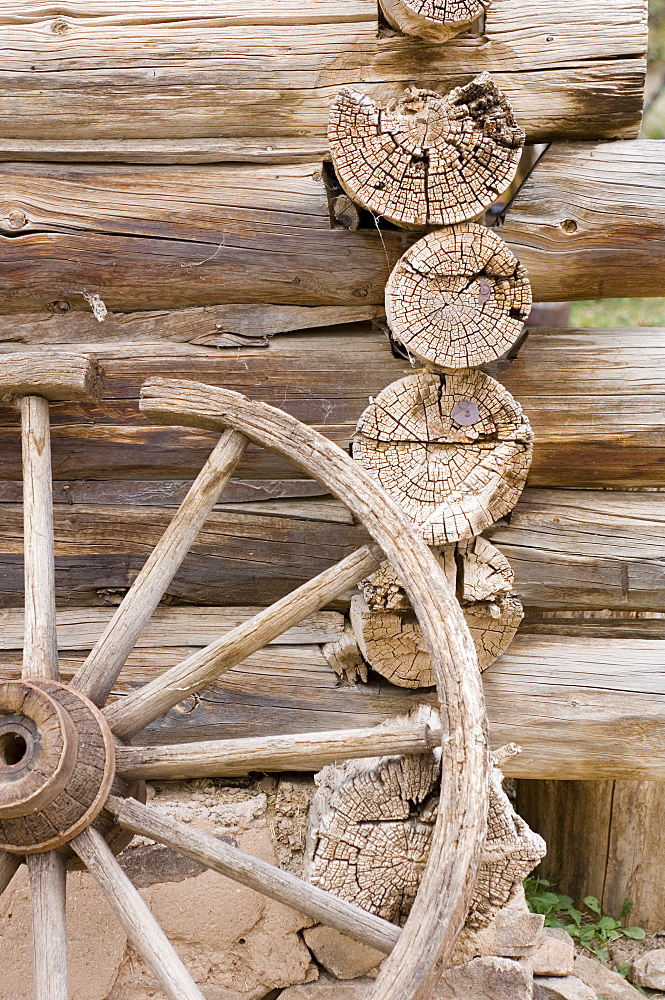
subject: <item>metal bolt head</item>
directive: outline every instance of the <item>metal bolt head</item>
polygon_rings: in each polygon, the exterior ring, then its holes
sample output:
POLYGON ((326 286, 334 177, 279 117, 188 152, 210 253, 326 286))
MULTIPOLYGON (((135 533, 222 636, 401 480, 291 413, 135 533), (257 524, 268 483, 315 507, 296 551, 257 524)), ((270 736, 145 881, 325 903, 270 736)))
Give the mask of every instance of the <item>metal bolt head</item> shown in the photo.
POLYGON ((7 218, 9 226, 13 229, 17 230, 26 225, 27 218, 24 212, 20 210, 14 210, 9 213, 7 218))
POLYGON ((454 405, 452 409, 452 418, 455 423, 460 426, 470 426, 477 422, 480 417, 478 405, 472 400, 459 400, 454 405))

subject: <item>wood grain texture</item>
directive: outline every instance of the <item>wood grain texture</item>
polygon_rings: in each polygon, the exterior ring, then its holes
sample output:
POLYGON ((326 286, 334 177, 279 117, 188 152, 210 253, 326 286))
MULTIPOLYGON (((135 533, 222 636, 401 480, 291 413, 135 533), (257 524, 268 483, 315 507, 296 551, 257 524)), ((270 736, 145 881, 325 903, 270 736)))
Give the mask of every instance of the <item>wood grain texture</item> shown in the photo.
MULTIPOLYGON (((3 262, 0 313, 30 313, 68 308, 89 309, 81 290, 98 292, 111 311, 152 310, 241 303, 309 307, 380 307, 389 273, 414 237, 364 224, 354 231, 332 227, 321 159, 279 165, 243 164, 159 166, 0 163, 0 252, 3 262), (41 277, 37 287, 33 281, 36 267, 41 277)), ((665 177, 665 155, 658 141, 638 140, 629 142, 556 144, 544 155, 501 220, 503 237, 528 270, 536 301, 639 294, 656 296, 662 289, 664 211, 659 196, 665 177)))
POLYGON ((375 757, 390 754, 422 754, 441 745, 441 732, 424 724, 407 720, 401 725, 386 723, 383 727, 322 732, 313 734, 291 734, 287 736, 248 739, 233 741, 212 741, 156 747, 117 747, 117 773, 128 779, 184 779, 203 776, 244 775, 251 771, 314 771, 333 761, 351 758, 375 757))
POLYGON ((223 434, 164 533, 148 557, 134 583, 73 681, 72 686, 83 693, 99 706, 105 703, 123 664, 157 607, 208 517, 219 494, 229 479, 248 442, 242 434, 229 430, 223 434))
MULTIPOLYGON (((582 636, 539 636, 518 634, 507 652, 483 673, 492 749, 515 741, 524 751, 504 764, 506 773, 518 777, 573 780, 632 779, 665 780, 665 729, 663 722, 665 698, 662 670, 665 641, 654 639, 599 639, 582 636)), ((409 711, 424 702, 435 703, 430 690, 409 691, 376 679, 365 685, 342 686, 317 647, 271 647, 235 668, 197 698, 186 700, 135 738, 137 743, 154 745, 203 740, 280 736, 285 732, 304 733, 343 728, 365 728, 409 711)), ((121 676, 120 692, 153 677, 181 651, 141 651, 121 676)))
POLYGON ((34 966, 35 1000, 69 1000, 67 968, 67 938, 65 909, 66 891, 66 858, 54 850, 43 854, 32 855, 27 859, 32 907, 34 966))
POLYGON ((8 54, 0 79, 4 137, 53 139, 110 138, 262 137, 268 147, 272 137, 305 136, 318 140, 325 134, 328 106, 337 88, 348 83, 365 87, 379 100, 390 101, 412 80, 444 92, 484 70, 492 71, 533 141, 546 141, 555 136, 608 138, 635 135, 639 126, 646 43, 646 5, 640 0, 603 0, 602 4, 561 0, 554 6, 531 0, 516 10, 510 0, 498 0, 489 8, 483 35, 456 38, 445 46, 378 31, 378 6, 370 0, 308 0, 300 4, 270 5, 250 16, 224 5, 189 13, 171 2, 156 9, 152 3, 138 4, 135 10, 97 11, 75 5, 56 15, 45 6, 33 17, 16 8, 2 14, 8 54))
POLYGON ((543 156, 507 210, 500 232, 526 267, 539 300, 590 299, 619 296, 655 296, 663 293, 662 273, 665 262, 665 210, 661 193, 665 182, 665 158, 662 142, 645 140, 607 145, 599 144, 553 145, 543 156))
MULTIPOLYGON (((489 536, 509 559, 516 573, 515 592, 532 616, 540 609, 634 612, 662 610, 662 568, 665 551, 662 493, 527 489, 512 513, 511 522, 490 529, 489 536)), ((316 504, 308 516, 305 501, 282 501, 280 512, 262 511, 259 504, 238 505, 235 510, 213 510, 192 549, 166 591, 171 599, 214 605, 259 605, 277 599, 364 544, 368 538, 360 526, 341 522, 335 511, 331 517, 316 504)), ((70 605, 70 627, 64 631, 61 649, 90 648, 108 619, 108 612, 93 611, 98 617, 87 624, 81 606, 121 599, 168 525, 174 509, 161 506, 124 504, 119 493, 115 504, 62 504, 55 507, 57 599, 70 605), (77 620, 81 620, 81 639, 71 643, 77 620)), ((19 504, 0 504, 0 603, 16 610, 23 604, 22 513, 19 504)), ((217 626, 212 608, 209 628, 196 612, 191 624, 193 646, 210 641, 217 626)), ((161 646, 164 632, 158 625, 145 633, 141 646, 161 646)), ((159 609, 158 615, 172 615, 168 629, 172 637, 178 631, 178 610, 159 609)), ((7 622, 7 643, 16 641, 16 626, 7 622)), ((630 628, 640 629, 638 620, 630 628)))
MULTIPOLYGON (((109 342, 88 346, 106 368, 108 384, 100 406, 51 404, 53 463, 55 480, 180 479, 197 476, 217 438, 214 434, 193 429, 150 428, 136 410, 140 384, 151 375, 177 375, 231 388, 283 408, 346 448, 369 397, 412 370, 406 361, 393 357, 387 338, 367 325, 357 324, 329 331, 279 335, 266 350, 242 348, 221 352, 189 345, 184 356, 176 345, 159 342, 160 317, 154 317, 155 343, 109 342)), ((661 329, 531 331, 516 357, 487 368, 519 400, 532 424, 536 439, 530 485, 576 487, 665 485, 662 408, 665 391, 665 348, 661 329)), ((283 479, 302 478, 286 461, 250 446, 235 473, 239 479, 283 479)), ((17 418, 13 410, 0 408, 0 447, 3 479, 20 479, 20 445, 17 418)), ((0 338, 11 342, 14 319, 0 319, 0 338)), ((53 317, 57 325, 71 317, 53 317)))
MULTIPOLYGON (((513 741, 523 746, 523 753, 505 763, 506 774, 529 778, 590 781, 608 779, 665 780, 665 690, 662 673, 665 639, 609 635, 607 624, 601 640, 578 629, 574 635, 537 635, 518 633, 509 650, 483 674, 493 750, 513 741)), ((342 685, 318 645, 272 645, 254 654, 198 696, 186 699, 134 738, 137 744, 155 746, 200 741, 279 737, 286 733, 303 734, 342 729, 364 729, 381 724, 387 718, 404 715, 424 702, 435 704, 431 689, 410 690, 398 688, 374 676, 368 684, 342 685)), ((119 698, 163 673, 197 648, 183 646, 173 634, 166 644, 140 648, 130 655, 115 688, 119 698)), ((0 669, 9 679, 20 676, 20 651, 0 651, 0 669)), ((63 680, 74 674, 85 656, 82 650, 60 651, 63 680)))
POLYGON ((22 435, 24 552, 25 626, 25 642, 23 656, 23 673, 25 677, 42 677, 58 679, 58 657, 55 618, 55 574, 49 403, 44 397, 27 395, 20 400, 22 435))
POLYGON ((548 841, 548 855, 541 865, 542 875, 556 877, 558 891, 567 893, 580 903, 585 895, 594 895, 599 899, 604 913, 618 916, 626 898, 633 904, 629 922, 654 932, 662 929, 665 912, 660 884, 664 846, 662 816, 665 800, 665 786, 662 781, 574 781, 540 782, 526 780, 518 782, 518 804, 523 815, 548 841))

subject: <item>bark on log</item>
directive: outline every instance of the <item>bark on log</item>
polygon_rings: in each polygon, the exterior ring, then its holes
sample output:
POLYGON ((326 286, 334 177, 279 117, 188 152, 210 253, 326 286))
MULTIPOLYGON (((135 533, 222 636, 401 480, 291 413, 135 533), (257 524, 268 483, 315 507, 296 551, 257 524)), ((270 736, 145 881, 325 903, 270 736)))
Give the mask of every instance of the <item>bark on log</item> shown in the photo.
POLYGON ((419 527, 424 538, 432 546, 477 535, 513 508, 525 484, 532 452, 532 434, 527 418, 504 387, 479 371, 469 370, 451 375, 420 372, 387 386, 362 414, 353 443, 353 457, 374 476, 419 527))
POLYGON ((445 47, 407 37, 379 37, 377 0, 311 0, 252 8, 252 19, 226 2, 187 12, 173 0, 157 7, 149 0, 143 0, 130 12, 117 6, 99 13, 76 2, 54 18, 52 8, 43 6, 34 18, 17 6, 1 15, 7 50, 0 85, 7 98, 0 102, 4 137, 48 140, 161 139, 246 137, 250 148, 262 140, 265 148, 286 137, 310 138, 320 145, 333 92, 350 82, 367 88, 378 101, 389 102, 427 67, 427 85, 442 91, 467 83, 471 74, 493 71, 533 141, 550 141, 553 137, 610 138, 638 134, 644 82, 646 39, 646 5, 640 0, 560 1, 555 5, 529 0, 517 8, 511 0, 495 0, 488 12, 483 36, 451 40, 445 47))
POLYGON ((525 269, 497 234, 478 224, 467 223, 433 232, 418 241, 400 260, 392 272, 386 288, 386 316, 394 338, 418 359, 440 367, 453 369, 473 367, 495 360, 505 354, 518 340, 531 307, 531 289, 525 269))
POLYGON ((489 0, 484 3, 479 0, 449 0, 442 5, 430 0, 379 0, 381 9, 390 25, 407 34, 438 42, 445 42, 468 28, 481 17, 489 5, 489 0))
POLYGON ((418 228, 430 225, 444 225, 473 219, 482 214, 511 183, 517 170, 526 135, 515 119, 509 103, 486 72, 471 82, 444 96, 429 90, 407 91, 393 110, 380 107, 369 95, 352 87, 343 86, 331 108, 328 135, 337 178, 351 199, 378 216, 405 228, 418 228))

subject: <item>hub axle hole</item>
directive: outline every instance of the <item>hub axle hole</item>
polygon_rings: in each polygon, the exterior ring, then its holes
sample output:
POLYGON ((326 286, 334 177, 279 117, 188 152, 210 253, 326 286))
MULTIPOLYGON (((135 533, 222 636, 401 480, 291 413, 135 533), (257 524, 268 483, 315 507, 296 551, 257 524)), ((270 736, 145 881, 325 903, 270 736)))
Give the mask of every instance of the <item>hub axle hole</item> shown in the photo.
POLYGON ((27 754, 27 743, 23 735, 18 732, 12 731, 6 731, 0 735, 0 765, 7 767, 15 766, 21 763, 27 754))

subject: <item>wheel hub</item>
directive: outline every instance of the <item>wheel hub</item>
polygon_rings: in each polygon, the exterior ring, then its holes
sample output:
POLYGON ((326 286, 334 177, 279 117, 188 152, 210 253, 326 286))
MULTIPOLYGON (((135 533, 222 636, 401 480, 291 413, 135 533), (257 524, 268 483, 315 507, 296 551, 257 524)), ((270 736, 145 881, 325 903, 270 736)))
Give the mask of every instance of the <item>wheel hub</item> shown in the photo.
POLYGON ((82 694, 55 681, 36 679, 0 683, 0 849, 22 854, 38 853, 60 847, 82 832, 99 814, 109 793, 115 772, 115 754, 113 738, 102 713, 82 694))

